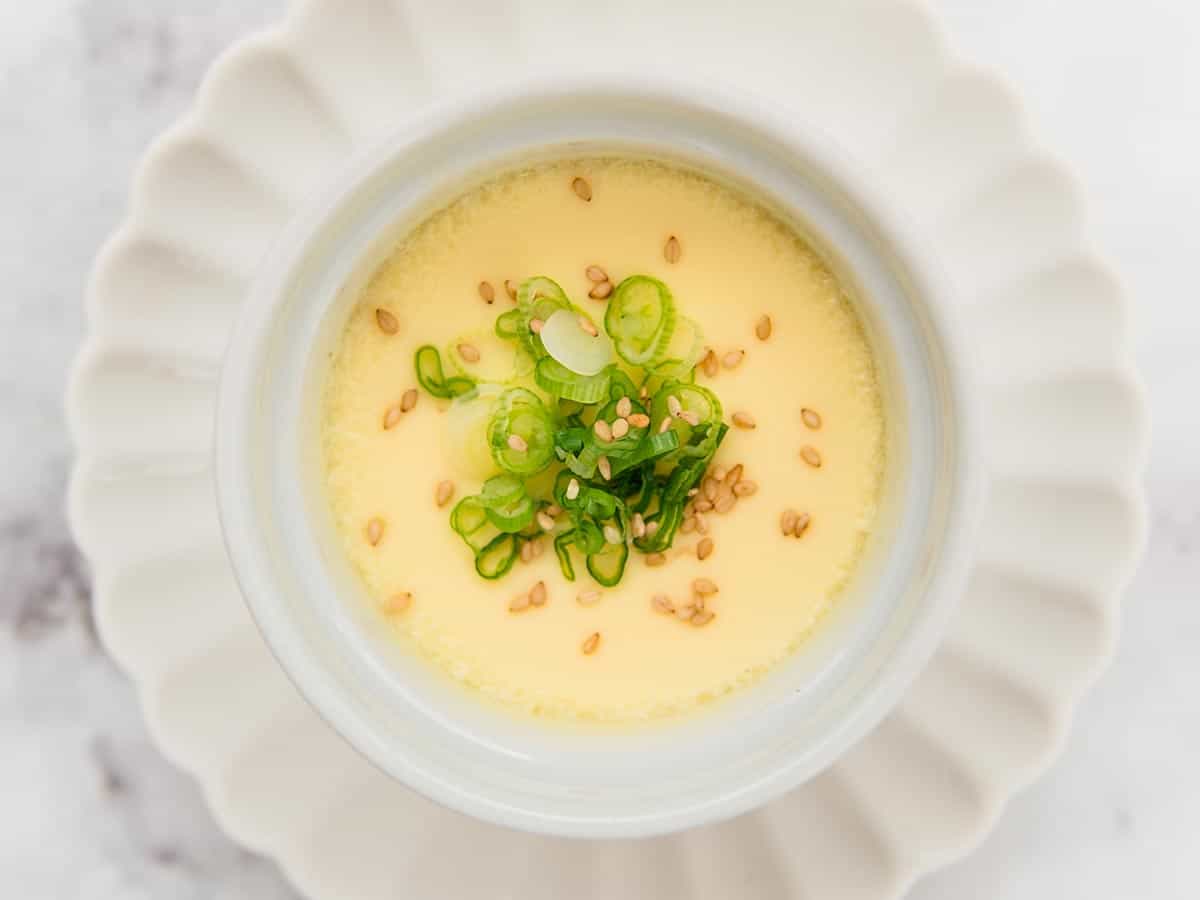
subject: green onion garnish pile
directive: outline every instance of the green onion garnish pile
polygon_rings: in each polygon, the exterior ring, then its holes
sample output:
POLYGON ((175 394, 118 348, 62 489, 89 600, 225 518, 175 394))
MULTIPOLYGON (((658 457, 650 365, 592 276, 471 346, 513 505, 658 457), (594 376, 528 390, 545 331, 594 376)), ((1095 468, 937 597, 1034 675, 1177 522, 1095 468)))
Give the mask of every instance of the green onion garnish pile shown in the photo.
MULTIPOLYGON (((447 376, 438 349, 428 344, 416 350, 417 380, 431 395, 461 404, 487 404, 486 438, 493 462, 502 472, 486 480, 479 494, 461 499, 451 512, 450 525, 474 552, 476 571, 486 579, 499 579, 511 569, 525 543, 549 535, 565 578, 574 581, 578 557, 596 582, 608 587, 620 582, 631 551, 658 555, 672 546, 690 493, 698 485, 727 430, 718 397, 693 381, 703 339, 697 324, 677 314, 673 297, 664 282, 637 274, 622 281, 611 294, 602 326, 573 304, 557 282, 542 276, 521 283, 515 307, 496 318, 495 333, 516 345, 512 379, 487 388, 464 371, 447 376)), ((452 362, 464 356, 461 343, 447 352, 452 362)))

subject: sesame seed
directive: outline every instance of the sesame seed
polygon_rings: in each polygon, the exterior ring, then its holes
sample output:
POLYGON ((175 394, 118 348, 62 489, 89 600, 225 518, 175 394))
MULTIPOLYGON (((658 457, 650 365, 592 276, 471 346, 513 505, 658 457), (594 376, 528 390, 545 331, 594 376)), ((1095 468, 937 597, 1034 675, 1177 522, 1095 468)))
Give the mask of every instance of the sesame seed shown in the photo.
POLYGON ((699 610, 690 618, 690 624, 694 626, 701 627, 711 622, 715 617, 715 612, 706 609, 699 610))
POLYGON ((650 417, 648 415, 641 413, 631 413, 627 418, 628 423, 632 426, 642 428, 648 427, 651 421, 650 417))
POLYGON ((597 284, 605 282, 609 280, 608 274, 602 267, 593 264, 588 266, 585 271, 586 278, 592 283, 597 284))
POLYGON ((674 607, 667 594, 660 593, 654 595, 651 600, 652 609, 661 614, 672 614, 674 611, 674 607))
POLYGON ((608 281, 604 281, 594 285, 589 291, 588 295, 591 299, 600 300, 605 300, 612 294, 614 287, 612 283, 608 281))
POLYGON ((702 561, 707 559, 712 553, 714 549, 714 543, 711 537, 705 537, 698 543, 696 553, 698 559, 702 561))
POLYGON ((461 343, 457 345, 457 351, 463 360, 469 363, 477 363, 480 359, 480 351, 474 345, 467 343, 461 343))
POLYGON ((722 514, 731 510, 735 504, 737 497, 730 493, 721 496, 714 505, 714 510, 718 513, 722 514))
POLYGON ((664 417, 659 426, 658 431, 660 433, 664 433, 670 429, 672 422, 671 417, 664 417))
POLYGON ((739 497, 749 496, 757 492, 758 487, 756 482, 749 480, 744 480, 734 485, 732 489, 734 494, 739 497))
POLYGON ((752 430, 756 428, 756 422, 754 418, 750 413, 744 411, 740 411, 733 414, 732 419, 733 424, 738 427, 745 430, 752 430))
POLYGON ((664 554, 658 552, 646 554, 645 561, 646 565, 652 567, 658 567, 663 565, 668 561, 664 554))
POLYGON ((712 348, 708 348, 700 363, 702 369, 705 375, 710 378, 715 377, 719 371, 719 361, 715 352, 712 348))
POLYGON ((540 333, 544 326, 544 322, 540 319, 534 318, 530 320, 529 325, 530 331, 535 334, 540 333))
POLYGON ((380 518, 376 517, 370 519, 366 526, 366 537, 370 545, 375 546, 379 544, 384 534, 385 528, 385 522, 380 518))
POLYGON ((611 434, 614 439, 620 439, 627 435, 629 431, 630 425, 627 419, 623 418, 618 418, 613 423, 611 429, 611 434))
POLYGON ((593 337, 598 337, 598 331, 595 325, 588 319, 581 315, 576 319, 581 330, 593 337))
POLYGON ((811 522, 811 516, 807 513, 800 513, 797 518, 793 528, 793 533, 797 538, 802 537, 808 528, 811 522))
POLYGON ((444 507, 450 500, 453 496, 455 491, 455 486, 453 482, 449 480, 443 480, 436 485, 435 494, 435 502, 438 507, 444 507))
POLYGON ((692 604, 686 604, 676 608, 674 613, 677 619, 686 622, 690 620, 697 612, 697 608, 692 604))
POLYGON ((397 333, 399 326, 398 318, 388 310, 378 307, 375 311, 375 316, 377 324, 380 330, 386 334, 391 335, 397 333))
POLYGON ((511 600, 508 607, 509 611, 515 613, 526 611, 530 606, 530 598, 528 594, 521 594, 511 600))
POLYGON ((399 404, 395 404, 387 409, 383 418, 382 426, 384 430, 389 430, 398 424, 403 414, 403 410, 399 404))
POLYGON ((493 303, 495 299, 495 291, 491 283, 487 281, 481 281, 478 286, 477 290, 482 300, 489 304, 493 303))
POLYGON ((577 479, 571 478, 566 488, 565 495, 568 500, 574 500, 579 496, 580 490, 580 485, 577 479))
POLYGON ((804 462, 810 466, 816 468, 822 467, 822 458, 818 450, 810 445, 806 445, 801 448, 800 455, 804 462))
POLYGON ((656 520, 645 524, 645 533, 646 537, 652 537, 660 530, 660 522, 656 520))
POLYGON ((538 581, 529 592, 529 600, 531 604, 536 607, 542 607, 547 601, 547 589, 544 581, 538 581))
POLYGON ((699 414, 693 411, 685 410, 679 414, 679 418, 692 427, 698 427, 700 420, 699 414))
POLYGON ((594 632, 584 640, 581 646, 582 653, 585 655, 591 655, 595 653, 600 644, 601 636, 599 632, 594 632))
POLYGON ((708 471, 708 475, 713 479, 719 482, 723 481, 728 473, 725 467, 721 465, 717 465, 708 471))
POLYGON ((516 303, 517 297, 517 287, 511 280, 507 279, 504 282, 504 288, 510 300, 516 303))
POLYGON ((613 441, 613 435, 612 428, 609 423, 602 419, 597 419, 593 425, 593 429, 597 437, 602 441, 607 443, 613 441))
POLYGON ((820 414, 810 408, 802 408, 801 415, 802 420, 807 427, 812 430, 817 430, 821 428, 822 424, 822 418, 820 414))
POLYGON ((755 326, 755 334, 760 341, 767 341, 770 337, 773 329, 771 317, 768 315, 762 315, 758 320, 755 326))
POLYGON ((718 587, 712 580, 708 578, 701 577, 696 579, 692 582, 692 591, 699 596, 709 596, 720 592, 718 587))
POLYGON ((746 352, 742 350, 729 351, 723 356, 721 361, 723 366, 728 369, 733 369, 740 365, 743 360, 746 352))
POLYGON ((641 538, 645 536, 646 532, 646 525, 642 513, 635 513, 632 518, 631 523, 631 530, 635 538, 641 538))
POLYGON ((678 417, 682 411, 682 406, 677 396, 673 395, 669 395, 667 399, 667 408, 671 416, 678 417))
POLYGON ((617 415, 623 418, 627 418, 632 412, 632 400, 627 396, 622 396, 618 401, 615 407, 617 415))
POLYGON ((674 264, 678 262, 681 256, 681 246, 679 241, 676 236, 671 235, 666 242, 664 249, 664 258, 670 264, 674 264))
POLYGON ((604 538, 606 542, 613 545, 617 545, 623 543, 623 537, 621 531, 611 524, 606 524, 603 529, 604 538))
POLYGON ((723 476, 722 481, 724 486, 731 487, 737 484, 740 480, 744 471, 744 465, 739 463, 734 466, 723 476))
POLYGON ((680 532, 686 534, 695 530, 696 528, 697 521, 695 516, 688 516, 682 520, 680 527, 680 532))
POLYGON ((607 456, 602 455, 597 461, 597 468, 602 476, 606 481, 611 480, 612 476, 611 463, 607 456))
POLYGON ((545 531, 551 531, 555 529, 555 519, 543 510, 537 513, 536 518, 538 525, 545 531))
POLYGON ((524 438, 516 434, 510 434, 506 442, 508 447, 517 452, 526 452, 528 449, 528 445, 524 438))
POLYGON ((401 411, 405 413, 410 412, 417 404, 419 397, 417 389, 413 388, 409 388, 403 393, 400 404, 401 411))
POLYGON ((601 591, 596 590, 592 590, 579 593, 576 599, 578 604, 582 606, 590 606, 599 602, 602 597, 601 591))
POLYGON ((581 177, 575 177, 572 182, 571 187, 575 194, 582 200, 589 203, 593 197, 592 188, 589 181, 581 177))
POLYGON ((397 615, 403 613, 411 606, 413 595, 409 592, 398 592, 387 599, 384 604, 383 611, 389 615, 397 615))
POLYGON ((535 555, 535 548, 533 542, 524 542, 521 546, 519 554, 520 560, 524 563, 528 563, 532 561, 535 555))

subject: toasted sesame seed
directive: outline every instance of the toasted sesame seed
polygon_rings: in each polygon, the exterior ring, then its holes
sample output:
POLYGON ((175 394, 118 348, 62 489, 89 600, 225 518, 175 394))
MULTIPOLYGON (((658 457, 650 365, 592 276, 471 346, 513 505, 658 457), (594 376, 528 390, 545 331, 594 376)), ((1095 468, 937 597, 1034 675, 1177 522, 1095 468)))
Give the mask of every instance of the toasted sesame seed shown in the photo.
POLYGON ((810 445, 806 445, 801 448, 800 455, 804 462, 810 466, 816 468, 822 467, 822 458, 818 450, 814 447, 810 445))
POLYGON ((679 415, 680 419, 692 427, 698 427, 700 423, 700 417, 698 413, 688 410, 683 410, 679 415))
POLYGON ((609 280, 608 275, 604 269, 597 265, 593 264, 588 266, 585 271, 586 278, 592 283, 597 284, 605 282, 609 280))
POLYGON ((648 427, 651 421, 650 417, 648 415, 641 413, 631 413, 627 418, 628 423, 632 426, 642 428, 648 427))
POLYGON ((534 538, 526 543, 531 547, 531 556, 535 559, 541 556, 545 548, 545 542, 540 538, 534 538))
POLYGON ((723 486, 731 487, 735 485, 741 480, 744 470, 744 465, 739 463, 732 467, 725 475, 722 479, 723 486))
POLYGON ((811 522, 811 516, 807 513, 800 513, 797 518, 793 528, 793 533, 797 538, 802 537, 808 528, 811 522))
POLYGON ((510 300, 516 303, 517 297, 517 287, 511 280, 507 279, 504 282, 504 288, 510 300))
POLYGON ((701 627, 710 623, 715 618, 715 614, 712 610, 703 609, 696 612, 689 621, 691 625, 701 627))
POLYGON ((396 615, 401 614, 407 610, 411 605, 413 597, 412 593, 407 591, 394 594, 386 600, 383 607, 383 611, 389 615, 396 615))
POLYGON ((607 456, 602 455, 597 461, 597 468, 602 476, 606 481, 612 479, 612 474, 611 463, 607 456))
POLYGON ((416 407, 419 398, 419 394, 416 388, 408 388, 402 395, 400 405, 401 411, 405 413, 409 412, 416 407))
POLYGON ((714 508, 714 503, 706 498, 699 498, 694 503, 694 511, 697 513, 702 513, 710 511, 714 508))
POLYGON ((382 424, 383 430, 389 430, 398 424, 403 414, 403 410, 400 404, 394 404, 387 409, 383 418, 382 424))
POLYGON ((582 653, 585 655, 591 655, 595 653, 600 644, 601 636, 599 632, 594 632, 585 639, 581 646, 582 653))
POLYGON ((718 464, 711 468, 707 473, 710 477, 718 482, 723 481, 728 473, 727 469, 723 466, 718 464))
POLYGON ((715 352, 712 348, 708 348, 700 363, 702 370, 707 377, 711 378, 716 376, 719 371, 719 361, 715 352))
POLYGON ((695 517, 696 526, 696 531, 700 534, 708 534, 708 526, 704 517, 698 513, 695 517))
POLYGON ((700 492, 700 488, 694 487, 689 489, 686 496, 690 498, 695 498, 700 492))
POLYGON ((383 308, 378 308, 374 311, 377 324, 380 330, 389 335, 396 334, 399 327, 399 322, 395 315, 383 308))
POLYGON ((752 430, 756 428, 756 421, 750 413, 743 411, 739 411, 733 414, 732 419, 733 424, 738 427, 745 430, 752 430))
POLYGON ((721 360, 723 366, 728 369, 733 369, 740 365, 745 356, 745 350, 736 350, 725 353, 721 360))
POLYGON ((642 513, 634 513, 631 522, 631 527, 632 533, 635 538, 640 538, 645 536, 646 530, 646 525, 642 513))
POLYGON ((546 513, 552 517, 556 518, 563 513, 563 509, 555 503, 550 503, 545 509, 546 513))
POLYGON ((492 304, 495 299, 495 290, 491 283, 485 280, 480 282, 477 289, 480 297, 488 304, 492 304))
POLYGON ((547 589, 544 581, 538 581, 529 592, 529 600, 531 604, 536 607, 542 607, 547 601, 547 589))
POLYGON ((538 525, 545 531, 551 531, 555 529, 555 519, 543 510, 537 513, 536 518, 538 525))
POLYGON ((438 507, 444 507, 450 500, 453 496, 455 491, 455 486, 453 482, 449 480, 443 480, 436 485, 435 492, 435 502, 438 507))
POLYGON ((536 334, 540 333, 544 326, 544 322, 540 319, 534 318, 529 321, 529 328, 532 333, 536 334))
POLYGON ((657 567, 664 565, 667 561, 666 555, 658 552, 646 554, 645 559, 646 566, 657 567))
POLYGON ((530 607, 531 603, 529 594, 522 594, 513 598, 509 603, 508 608, 510 612, 516 613, 525 611, 530 607))
POLYGON ((664 433, 671 428, 672 420, 670 416, 664 417, 659 426, 658 431, 660 433, 664 433))
POLYGON ((709 596, 718 593, 719 589, 715 582, 708 578, 701 577, 696 579, 692 582, 692 589, 694 593, 700 596, 709 596))
POLYGON ((807 427, 812 430, 817 430, 821 428, 822 424, 822 418, 820 414, 810 408, 802 408, 801 415, 802 420, 807 427))
POLYGON ((676 395, 669 395, 667 399, 667 408, 671 416, 678 417, 682 411, 682 404, 676 395))
POLYGON ((510 434, 506 442, 508 447, 517 452, 526 452, 528 449, 528 445, 524 438, 516 434, 510 434))
POLYGON ((590 606, 599 602, 602 597, 600 590, 590 590, 579 593, 576 599, 578 604, 582 606, 590 606))
POLYGON ((604 538, 606 542, 613 545, 617 545, 623 543, 623 536, 620 530, 611 524, 606 524, 603 529, 604 538))
POLYGON ((731 493, 721 495, 714 506, 714 510, 718 513, 723 514, 731 510, 735 504, 737 498, 731 493))
POLYGON ((664 258, 670 264, 674 264, 678 262, 681 256, 681 246, 679 241, 676 236, 671 235, 666 242, 664 248, 664 258))
POLYGON ((704 478, 702 483, 703 497, 711 503, 716 501, 720 483, 715 477, 709 476, 704 478))
POLYGON ((649 397, 649 390, 647 385, 643 384, 639 389, 639 396, 640 400, 644 403, 649 397))
POLYGON ((646 523, 645 529, 647 537, 652 537, 660 530, 660 522, 657 520, 646 523))
POLYGON ((595 325, 587 318, 581 315, 576 319, 581 330, 593 337, 598 337, 598 331, 595 325))
POLYGON ((702 561, 707 559, 712 553, 714 549, 714 543, 711 537, 705 537, 697 544, 696 554, 698 559, 702 561))
POLYGON ((627 396, 622 396, 618 401, 616 405, 616 412, 619 417, 627 418, 632 412, 632 400, 627 396))
POLYGON ((680 527, 680 531, 685 534, 690 533, 696 529, 697 520, 695 516, 688 516, 682 520, 680 527))
POLYGON ((757 492, 758 487, 757 483, 751 480, 743 480, 734 485, 732 488, 734 494, 739 497, 749 496, 757 492))
POLYGON ((581 177, 575 177, 572 182, 572 189, 577 196, 586 202, 590 202, 593 196, 591 184, 585 179, 581 177))
POLYGON ((780 516, 780 531, 785 536, 791 535, 795 525, 798 515, 796 511, 792 509, 785 509, 780 516))
POLYGON ((481 357, 480 352, 474 345, 467 343, 459 343, 457 347, 458 352, 465 362, 474 363, 479 361, 481 357))
POLYGON ((651 605, 654 610, 661 614, 672 614, 674 611, 674 607, 668 595, 660 593, 654 595, 651 600, 651 605))
POLYGON ((580 490, 580 485, 577 479, 571 478, 566 488, 565 495, 568 500, 574 500, 579 496, 580 490))
POLYGON ((611 442, 613 438, 612 426, 606 421, 602 419, 597 419, 593 425, 593 429, 597 437, 604 442, 611 442))
POLYGON ((519 553, 520 560, 524 563, 529 563, 535 558, 535 550, 533 542, 526 542, 521 545, 519 553))
POLYGON ((692 604, 686 604, 675 608, 674 613, 677 619, 686 622, 690 620, 697 612, 697 608, 692 604))
POLYGON ((381 518, 375 517, 369 520, 366 526, 366 537, 369 544, 375 546, 379 544, 385 532, 385 523, 381 518))
POLYGON ((771 317, 764 314, 757 321, 755 327, 755 334, 760 341, 765 341, 769 339, 772 333, 773 327, 771 317))
POLYGON ((611 430, 611 434, 614 439, 618 439, 622 438, 628 434, 630 427, 628 420, 624 418, 618 418, 612 423, 611 430))
POLYGON ((604 281, 594 285, 589 291, 588 295, 591 299, 600 300, 605 300, 612 294, 614 287, 612 283, 608 281, 604 281))

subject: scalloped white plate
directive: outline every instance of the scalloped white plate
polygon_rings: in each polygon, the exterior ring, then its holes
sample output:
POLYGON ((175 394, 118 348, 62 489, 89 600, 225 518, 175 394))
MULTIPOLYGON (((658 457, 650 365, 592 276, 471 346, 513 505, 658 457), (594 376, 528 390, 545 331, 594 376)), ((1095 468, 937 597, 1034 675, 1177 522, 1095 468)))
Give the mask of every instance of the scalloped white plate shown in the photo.
POLYGON ((1142 392, 1129 358, 1123 300, 1110 274, 1086 250, 1080 202, 1071 179, 1032 145, 1017 103, 1002 85, 950 56, 923 6, 896 0, 775 4, 623 0, 575 7, 543 0, 463 0, 438 4, 386 0, 311 0, 276 31, 240 43, 213 67, 193 112, 152 148, 137 178, 129 219, 103 250, 87 297, 91 330, 74 371, 67 407, 79 455, 69 500, 73 528, 96 573, 96 617, 107 646, 138 683, 151 729, 166 753, 200 780, 216 815, 237 841, 276 858, 299 888, 313 898, 537 897, 830 897, 875 900, 899 896, 919 875, 964 853, 987 829, 1010 794, 1049 764, 1080 694, 1110 655, 1119 596, 1141 551, 1145 526, 1140 476, 1147 440, 1142 392), (993 478, 975 570, 946 642, 894 715, 832 768, 779 802, 724 824, 648 841, 586 842, 535 837, 482 824, 434 806, 372 768, 319 719, 284 677, 253 626, 232 578, 218 531, 209 455, 216 379, 230 324, 258 261, 295 206, 332 177, 349 155, 402 124, 407 114, 436 96, 564 67, 578 72, 633 68, 736 86, 802 109, 876 172, 927 239, 941 245, 976 347, 993 478))

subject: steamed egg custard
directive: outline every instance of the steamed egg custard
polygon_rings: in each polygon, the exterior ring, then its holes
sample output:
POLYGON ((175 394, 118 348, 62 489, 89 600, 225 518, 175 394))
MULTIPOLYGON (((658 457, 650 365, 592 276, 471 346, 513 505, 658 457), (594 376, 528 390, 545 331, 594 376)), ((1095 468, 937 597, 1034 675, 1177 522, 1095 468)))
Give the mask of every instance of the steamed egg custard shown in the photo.
POLYGON ((633 721, 688 712, 750 682, 795 650, 819 625, 852 576, 874 524, 885 464, 885 420, 871 347, 845 289, 798 232, 745 193, 688 169, 650 160, 591 158, 558 161, 502 174, 462 195, 409 232, 370 280, 344 328, 324 390, 321 425, 326 495, 345 553, 396 639, 468 688, 521 712, 562 719, 633 721))

